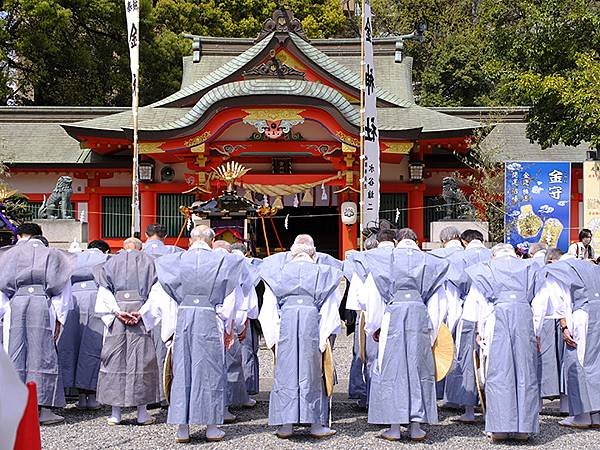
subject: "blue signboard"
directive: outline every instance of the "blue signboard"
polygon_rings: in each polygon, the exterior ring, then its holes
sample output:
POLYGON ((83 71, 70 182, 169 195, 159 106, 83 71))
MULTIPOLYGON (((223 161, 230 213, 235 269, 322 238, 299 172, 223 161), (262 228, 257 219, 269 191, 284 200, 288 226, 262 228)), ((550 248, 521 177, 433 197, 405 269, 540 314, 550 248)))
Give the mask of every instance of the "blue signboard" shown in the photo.
POLYGON ((557 247, 566 252, 569 244, 570 204, 570 187, 571 175, 569 162, 507 162, 505 176, 505 241, 515 246, 519 244, 527 245, 536 242, 546 243, 549 247, 557 247))

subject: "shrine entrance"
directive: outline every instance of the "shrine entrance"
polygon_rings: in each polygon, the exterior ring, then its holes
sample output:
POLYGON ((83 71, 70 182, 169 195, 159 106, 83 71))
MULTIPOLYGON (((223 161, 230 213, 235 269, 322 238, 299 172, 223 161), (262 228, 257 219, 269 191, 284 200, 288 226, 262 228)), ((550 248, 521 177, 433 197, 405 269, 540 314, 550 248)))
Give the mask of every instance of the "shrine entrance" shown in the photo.
MULTIPOLYGON (((298 207, 284 207, 271 219, 265 217, 264 222, 271 255, 281 246, 286 250, 290 248, 297 234, 308 234, 313 237, 317 251, 339 258, 339 230, 340 224, 339 211, 337 207, 323 206, 300 206, 298 207), (286 227, 286 216, 287 218, 287 230, 286 227)), ((254 223, 252 233, 255 237, 257 250, 261 254, 257 256, 263 257, 267 255, 262 219, 258 218, 254 223)))

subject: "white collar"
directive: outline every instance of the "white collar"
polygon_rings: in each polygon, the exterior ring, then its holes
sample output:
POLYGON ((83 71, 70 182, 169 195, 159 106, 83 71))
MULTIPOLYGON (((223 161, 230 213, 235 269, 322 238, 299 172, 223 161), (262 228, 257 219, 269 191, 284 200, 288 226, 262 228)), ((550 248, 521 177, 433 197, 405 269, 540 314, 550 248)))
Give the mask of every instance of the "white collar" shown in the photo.
POLYGON ((420 250, 420 249, 416 243, 416 242, 410 239, 403 239, 397 244, 396 248, 406 248, 420 250))
POLYGON ((533 255, 533 259, 545 259, 546 254, 546 250, 540 250, 533 255))
POLYGON ((384 241, 379 243, 378 244, 377 248, 393 247, 395 246, 394 242, 388 241, 384 241))
POLYGON ((479 248, 485 248, 485 246, 481 241, 477 239, 473 239, 472 241, 467 244, 466 249, 479 248))
POLYGON ((463 248, 462 244, 459 240, 455 239, 453 239, 444 244, 445 249, 446 248, 463 248))
POLYGON ((518 258, 514 250, 502 250, 500 251, 494 255, 494 259, 496 259, 507 256, 515 258, 518 258))
POLYGON ((311 256, 306 253, 299 253, 299 254, 295 256, 290 260, 295 262, 298 261, 302 261, 306 262, 315 263, 315 261, 311 256))
POLYGON ((568 253, 564 253, 559 259, 559 261, 567 260, 572 259, 576 259, 576 257, 575 255, 568 253))
POLYGON ((203 241, 197 240, 199 241, 195 241, 189 248, 190 250, 193 249, 203 249, 212 251, 211 247, 205 242, 203 241))

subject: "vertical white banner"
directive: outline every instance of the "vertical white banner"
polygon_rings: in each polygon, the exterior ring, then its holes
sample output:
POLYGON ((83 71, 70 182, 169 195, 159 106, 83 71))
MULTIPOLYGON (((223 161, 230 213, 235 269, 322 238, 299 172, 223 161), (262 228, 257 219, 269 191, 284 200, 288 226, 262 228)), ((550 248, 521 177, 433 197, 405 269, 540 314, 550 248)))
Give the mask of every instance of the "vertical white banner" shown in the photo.
POLYGON ((139 163, 138 130, 139 83, 139 0, 125 0, 125 4, 127 23, 127 40, 129 49, 132 80, 131 86, 132 94, 133 138, 133 156, 132 179, 132 218, 131 235, 133 236, 140 231, 141 226, 140 221, 139 188, 139 163))
POLYGON ((372 14, 369 0, 365 0, 362 36, 364 49, 363 80, 364 110, 364 117, 362 130, 364 154, 364 182, 362 211, 363 217, 362 223, 364 227, 374 226, 379 220, 380 174, 380 153, 376 104, 377 100, 374 66, 372 14))

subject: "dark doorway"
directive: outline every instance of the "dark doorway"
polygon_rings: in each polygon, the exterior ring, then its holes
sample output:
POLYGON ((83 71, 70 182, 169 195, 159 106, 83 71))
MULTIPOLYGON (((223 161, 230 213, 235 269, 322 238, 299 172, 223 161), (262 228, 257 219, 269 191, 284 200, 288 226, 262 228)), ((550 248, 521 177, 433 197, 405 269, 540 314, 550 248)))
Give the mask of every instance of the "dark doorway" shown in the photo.
MULTIPOLYGON (((313 237, 317 251, 329 254, 337 258, 339 257, 339 231, 340 221, 338 207, 285 207, 274 216, 272 222, 269 218, 265 218, 266 234, 272 254, 279 245, 274 228, 276 229, 283 247, 288 251, 297 234, 309 234, 313 237), (285 229, 285 218, 289 213, 288 230, 285 229)), ((260 257, 266 256, 266 249, 262 221, 257 219, 253 231, 260 257)))

